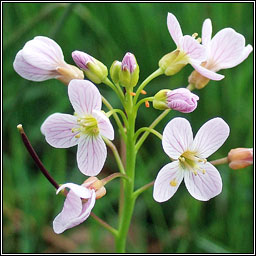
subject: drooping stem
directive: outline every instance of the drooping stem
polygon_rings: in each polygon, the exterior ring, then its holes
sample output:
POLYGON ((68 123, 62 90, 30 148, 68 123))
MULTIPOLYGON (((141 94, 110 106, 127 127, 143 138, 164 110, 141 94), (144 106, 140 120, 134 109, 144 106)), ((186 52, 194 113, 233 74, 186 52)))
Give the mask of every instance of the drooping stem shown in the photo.
POLYGON ((33 148, 28 138, 25 133, 21 124, 20 123, 17 127, 19 131, 23 142, 27 150, 33 159, 36 164, 43 174, 53 186, 57 189, 59 188, 59 184, 54 180, 46 169, 33 148))
POLYGON ((123 178, 127 180, 129 180, 129 177, 127 175, 117 172, 118 173, 114 173, 108 176, 101 180, 103 184, 104 185, 116 178, 123 178))

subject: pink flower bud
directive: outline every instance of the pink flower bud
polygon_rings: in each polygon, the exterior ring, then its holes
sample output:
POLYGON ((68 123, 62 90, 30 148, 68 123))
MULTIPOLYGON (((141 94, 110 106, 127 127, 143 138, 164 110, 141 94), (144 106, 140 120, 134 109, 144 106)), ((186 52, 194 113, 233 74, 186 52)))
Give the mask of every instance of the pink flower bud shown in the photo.
POLYGON ((244 168, 248 166, 253 164, 253 149, 251 148, 235 148, 237 149, 232 149, 228 154, 229 167, 232 169, 239 169, 244 168))
POLYGON ((137 65, 137 62, 134 55, 133 54, 128 52, 124 57, 122 61, 122 70, 129 70, 130 73, 133 73, 137 65))
POLYGON ((195 110, 197 106, 197 102, 199 99, 200 98, 196 95, 190 92, 188 89, 184 88, 180 88, 178 89, 172 90, 167 93, 167 103, 168 107, 174 110, 176 110, 183 113, 189 113, 195 110))
POLYGON ((90 177, 86 180, 84 181, 82 185, 89 189, 91 189, 95 190, 96 194, 96 199, 98 199, 102 197, 106 194, 106 190, 101 180, 100 181, 97 177, 93 176, 91 177, 90 177))
POLYGON ((72 57, 77 66, 84 70, 88 69, 88 66, 87 66, 89 62, 94 62, 93 57, 81 51, 77 51, 77 50, 73 52, 72 53, 72 57))

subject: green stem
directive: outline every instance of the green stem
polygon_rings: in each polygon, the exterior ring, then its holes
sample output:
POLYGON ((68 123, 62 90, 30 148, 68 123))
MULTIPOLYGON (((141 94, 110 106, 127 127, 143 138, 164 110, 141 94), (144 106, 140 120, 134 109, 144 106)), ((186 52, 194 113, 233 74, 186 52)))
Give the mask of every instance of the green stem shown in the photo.
POLYGON ((139 106, 144 103, 148 101, 153 101, 154 99, 154 97, 147 97, 145 98, 144 98, 137 103, 135 108, 136 110, 137 112, 139 107, 139 106))
POLYGON ((191 91, 195 89, 195 86, 193 84, 189 84, 187 87, 187 89, 191 91))
POLYGON ((124 96, 121 90, 116 87, 108 78, 104 78, 106 79, 102 81, 102 82, 110 87, 117 95, 122 103, 123 105, 124 101, 124 96))
MULTIPOLYGON (((172 109, 168 109, 166 110, 159 115, 152 123, 149 127, 151 129, 152 129, 167 115, 171 110, 172 109)), ((149 134, 150 133, 149 131, 145 131, 144 133, 136 144, 135 149, 137 153, 139 149, 149 134)))
POLYGON ((149 82, 158 76, 162 74, 163 74, 163 72, 161 68, 159 68, 144 80, 139 87, 136 92, 136 94, 134 98, 134 104, 136 104, 138 98, 141 92, 149 82))
POLYGON ((162 139, 162 135, 157 131, 151 128, 147 127, 143 127, 139 129, 136 131, 134 138, 136 142, 137 137, 144 131, 148 131, 152 133, 157 136, 161 141, 162 139))
POLYGON ((228 157, 225 157, 223 158, 211 161, 209 162, 213 165, 217 165, 226 164, 228 163, 228 157))
POLYGON ((116 150, 116 146, 109 140, 105 137, 103 137, 103 138, 105 142, 109 147, 112 151, 114 155, 115 159, 119 169, 122 174, 125 174, 125 170, 120 156, 117 149, 116 150))
POLYGON ((112 114, 116 113, 119 113, 122 117, 123 121, 126 127, 128 123, 127 124, 127 119, 125 114, 124 113, 121 109, 113 109, 106 113, 106 114, 109 118, 112 114))
POLYGON ((153 181, 149 183, 136 190, 133 194, 133 196, 135 199, 143 192, 154 185, 154 181, 153 181))
POLYGON ((114 173, 108 176, 101 180, 101 181, 103 184, 104 185, 105 185, 111 181, 116 178, 121 178, 125 179, 129 181, 130 180, 128 176, 124 174, 117 172, 118 173, 114 173))

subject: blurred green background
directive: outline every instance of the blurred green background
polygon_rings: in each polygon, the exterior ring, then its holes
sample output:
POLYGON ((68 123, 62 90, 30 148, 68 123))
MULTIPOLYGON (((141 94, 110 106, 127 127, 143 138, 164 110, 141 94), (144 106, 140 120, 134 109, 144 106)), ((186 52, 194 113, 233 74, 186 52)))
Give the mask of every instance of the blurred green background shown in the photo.
MULTIPOLYGON (((13 61, 17 52, 22 48, 27 41, 38 35, 43 35, 52 38, 61 46, 67 63, 74 64, 70 54, 75 50, 80 50, 90 54, 110 67, 114 60, 121 60, 127 51, 134 53, 140 66, 140 82, 158 68, 158 60, 165 54, 175 49, 175 45, 169 34, 166 23, 167 13, 172 12, 180 22, 184 34, 201 33, 202 22, 207 18, 211 18, 213 25, 213 35, 222 28, 231 27, 246 37, 246 44, 253 44, 253 3, 77 3, 73 4, 47 3, 3 3, 3 177, 3 253, 63 253, 67 252, 92 253, 114 252, 114 242, 112 236, 90 217, 85 223, 56 236, 52 230, 52 220, 62 209, 64 198, 55 195, 55 190, 41 174, 23 146, 16 125, 21 123, 45 166, 59 183, 73 182, 81 185, 85 178, 78 170, 76 163, 76 147, 68 149, 56 149, 49 146, 40 132, 40 126, 47 116, 55 112, 72 113, 72 109, 67 96, 67 88, 57 80, 50 80, 39 83, 28 81, 20 77, 13 69, 13 61)), ((128 240, 127 252, 134 253, 253 253, 253 179, 254 175, 252 167, 234 171, 223 165, 218 167, 223 180, 223 191, 219 196, 207 202, 200 202, 191 197, 183 183, 171 200, 161 204, 154 201, 152 197, 152 188, 139 197, 136 204, 128 240)), ((208 159, 212 160, 226 156, 230 149, 238 147, 253 147, 253 53, 237 67, 219 72, 225 75, 225 79, 219 82, 211 81, 205 89, 195 92, 200 98, 198 107, 191 115, 172 112, 155 128, 161 132, 168 121, 175 116, 183 116, 191 121, 195 133, 208 119, 220 116, 229 124, 231 131, 229 138, 219 150, 208 159)), ((137 161, 136 184, 137 188, 153 180, 162 166, 168 163, 168 156, 163 152, 160 140, 151 134, 139 152, 137 161)), ((107 185, 107 195, 98 201, 93 212, 116 227, 119 190, 119 181, 115 180, 107 185)), ((173 77, 160 76, 146 87, 149 96, 164 88, 187 87, 187 78, 193 69, 189 65, 173 77)), ((137 128, 148 125, 162 112, 142 106, 138 114, 137 128)), ((112 154, 108 149, 109 154, 104 168, 98 177, 104 177, 118 170, 112 154)), ((116 107, 120 107, 118 100, 109 88, 103 85, 98 85, 99 91, 116 107)), ((116 131, 114 143, 120 147, 120 137, 116 131)))

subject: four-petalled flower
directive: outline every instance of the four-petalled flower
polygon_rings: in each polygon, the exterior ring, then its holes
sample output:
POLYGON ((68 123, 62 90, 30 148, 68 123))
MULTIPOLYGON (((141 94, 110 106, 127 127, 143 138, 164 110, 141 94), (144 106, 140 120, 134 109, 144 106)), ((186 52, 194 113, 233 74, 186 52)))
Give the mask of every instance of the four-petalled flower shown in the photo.
POLYGON ((102 101, 101 96, 96 86, 88 80, 78 80, 74 79, 69 83, 68 90, 69 99, 75 111, 74 115, 56 113, 49 116, 44 122, 41 127, 41 131, 45 136, 48 143, 52 146, 58 148, 66 148, 78 145, 77 157, 78 167, 83 174, 90 176, 95 176, 102 170, 107 154, 107 149, 102 137, 103 136, 113 141, 114 136, 114 130, 109 120, 103 112, 101 112, 102 101))
POLYGON ((189 122, 183 118, 174 118, 168 123, 163 132, 162 144, 165 152, 173 161, 162 168, 159 172, 155 181, 153 195, 154 199, 159 202, 164 202, 171 198, 177 190, 183 179, 190 194, 195 198, 202 201, 206 201, 218 195, 222 189, 222 182, 221 177, 218 171, 211 163, 207 162, 206 158, 216 151, 225 141, 229 134, 229 127, 222 118, 217 118, 211 119, 199 129, 193 141, 193 133, 189 122))

